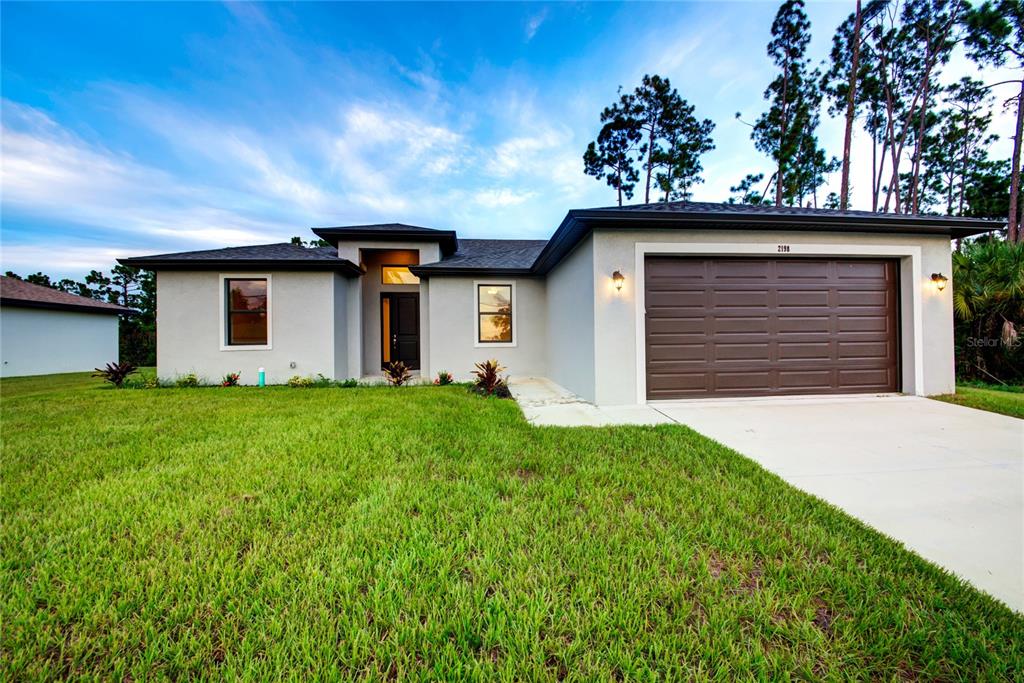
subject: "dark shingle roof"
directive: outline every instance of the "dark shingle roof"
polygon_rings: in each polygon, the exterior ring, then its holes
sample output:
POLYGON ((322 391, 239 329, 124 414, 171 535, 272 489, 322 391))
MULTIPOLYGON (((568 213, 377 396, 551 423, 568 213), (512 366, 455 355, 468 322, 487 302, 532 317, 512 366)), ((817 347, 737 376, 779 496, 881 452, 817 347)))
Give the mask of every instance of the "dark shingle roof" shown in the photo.
POLYGON ((413 272, 417 274, 456 274, 477 271, 512 272, 519 271, 528 272, 539 254, 547 243, 547 240, 462 239, 458 239, 458 251, 440 261, 413 267, 413 272))
POLYGON ((437 242, 443 255, 450 255, 456 251, 458 241, 455 231, 435 229, 398 223, 312 228, 313 233, 336 247, 340 241, 372 240, 377 241, 401 241, 408 240, 421 241, 428 240, 437 242))
POLYGON ((358 266, 347 260, 339 258, 335 247, 321 247, 309 248, 289 243, 271 244, 174 253, 119 259, 120 264, 149 269, 201 269, 246 266, 268 268, 273 267, 300 270, 336 270, 353 274, 361 272, 358 266))
POLYGON ((38 308, 107 314, 130 314, 135 312, 133 309, 68 293, 5 276, 0 276, 0 304, 7 306, 38 308))
POLYGON ((354 225, 331 227, 313 228, 314 232, 318 230, 329 231, 337 231, 341 232, 346 231, 360 232, 367 231, 392 232, 409 232, 436 233, 444 233, 448 231, 425 227, 399 223, 383 223, 379 224, 374 224, 354 225))
POLYGON ((981 222, 980 219, 965 219, 961 217, 925 214, 896 214, 857 210, 842 211, 831 209, 794 206, 756 205, 706 202, 676 201, 632 205, 603 207, 584 210, 590 212, 656 212, 660 213, 713 214, 745 216, 815 216, 835 218, 853 218, 877 220, 884 222, 896 220, 906 223, 928 221, 959 223, 966 221, 981 222))
POLYGON ((569 211, 534 264, 533 271, 539 274, 547 273, 595 228, 626 230, 670 229, 679 230, 781 230, 785 231, 871 233, 919 235, 935 234, 953 238, 967 237, 1000 228, 1001 222, 978 219, 943 216, 882 213, 758 205, 678 201, 573 210, 569 211))

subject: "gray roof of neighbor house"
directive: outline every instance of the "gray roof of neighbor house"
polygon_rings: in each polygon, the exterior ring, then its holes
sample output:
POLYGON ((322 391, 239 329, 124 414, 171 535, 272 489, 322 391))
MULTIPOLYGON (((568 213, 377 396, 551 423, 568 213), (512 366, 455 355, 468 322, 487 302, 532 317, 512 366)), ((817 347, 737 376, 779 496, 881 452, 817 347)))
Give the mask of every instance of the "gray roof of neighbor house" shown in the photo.
POLYGON ((246 267, 285 270, 336 270, 346 274, 356 275, 362 272, 359 266, 347 260, 339 258, 335 247, 317 247, 309 248, 289 243, 271 244, 174 253, 118 259, 123 265, 156 270, 206 270, 227 267, 246 267))
POLYGON ((0 276, 0 305, 5 306, 33 308, 116 315, 123 314, 128 315, 136 313, 133 309, 68 293, 6 276, 0 276))
POLYGON ((287 243, 118 259, 122 264, 151 269, 211 269, 234 267, 299 270, 335 270, 352 276, 363 273, 359 265, 338 257, 336 247, 340 241, 429 241, 439 243, 442 260, 410 268, 418 276, 497 273, 531 275, 545 275, 595 228, 634 229, 661 229, 772 230, 907 234, 911 235, 932 234, 961 238, 1002 228, 1000 221, 944 216, 893 214, 794 207, 679 201, 570 210, 549 240, 458 239, 455 232, 396 223, 313 228, 313 232, 334 247, 307 248, 287 243))

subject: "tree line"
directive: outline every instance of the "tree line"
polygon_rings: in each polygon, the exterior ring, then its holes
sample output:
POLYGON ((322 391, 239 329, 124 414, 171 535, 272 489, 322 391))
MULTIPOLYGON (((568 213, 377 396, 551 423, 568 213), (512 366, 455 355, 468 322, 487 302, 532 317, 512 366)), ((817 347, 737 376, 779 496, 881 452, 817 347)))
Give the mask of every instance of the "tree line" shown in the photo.
POLYGON ((68 278, 56 279, 40 271, 23 277, 11 271, 4 273, 8 277, 91 299, 124 306, 138 312, 134 315, 121 317, 119 328, 119 346, 120 360, 139 366, 151 366, 156 364, 156 278, 153 272, 116 264, 107 276, 102 271, 92 270, 80 281, 68 278))
MULTIPOLYGON (((1024 4, 1019 0, 988 0, 976 7, 963 0, 856 0, 854 10, 834 32, 829 58, 816 66, 806 54, 812 31, 803 0, 784 0, 773 22, 767 52, 776 73, 764 91, 767 109, 749 125, 755 148, 772 160, 772 174, 749 173, 731 188, 730 202, 849 209, 854 190, 877 212, 929 213, 1006 219, 1008 241, 1024 240, 1022 220, 1021 143, 1024 120, 1024 78, 991 83, 969 76, 945 86, 941 74, 959 45, 978 67, 1024 66, 1024 4), (1017 111, 1011 159, 990 159, 988 149, 999 136, 991 130, 996 88, 1015 86, 1018 92, 1002 104, 1017 111), (853 188, 850 177, 853 132, 858 125, 871 139, 871 187, 853 188), (822 111, 845 121, 841 155, 828 155, 817 134, 822 111), (832 173, 840 172, 839 191, 819 198, 819 191, 832 173)), ((642 186, 644 202, 661 201, 690 198, 694 186, 703 182, 701 156, 714 148, 714 122, 696 117, 694 108, 660 75, 647 75, 633 92, 623 93, 600 113, 601 130, 583 154, 584 171, 614 188, 620 206, 642 186)))

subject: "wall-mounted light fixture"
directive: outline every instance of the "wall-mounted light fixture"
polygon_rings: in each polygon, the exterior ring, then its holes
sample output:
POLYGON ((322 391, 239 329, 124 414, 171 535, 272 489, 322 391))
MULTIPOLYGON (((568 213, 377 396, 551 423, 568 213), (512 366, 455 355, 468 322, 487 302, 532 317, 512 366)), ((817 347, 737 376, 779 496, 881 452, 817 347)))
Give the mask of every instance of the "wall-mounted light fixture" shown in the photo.
POLYGON ((931 276, 931 280, 933 284, 936 288, 940 292, 944 290, 948 281, 948 278, 940 273, 933 273, 931 276))
POLYGON ((619 270, 615 270, 612 275, 612 280, 615 287, 617 291, 621 291, 625 279, 623 274, 619 270))

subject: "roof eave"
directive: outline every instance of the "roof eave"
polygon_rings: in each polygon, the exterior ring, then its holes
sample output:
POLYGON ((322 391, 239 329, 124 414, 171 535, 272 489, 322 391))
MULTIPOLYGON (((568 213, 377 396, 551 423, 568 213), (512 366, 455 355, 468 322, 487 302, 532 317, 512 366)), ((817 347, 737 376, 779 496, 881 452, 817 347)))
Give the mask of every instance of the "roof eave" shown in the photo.
POLYGON ((475 267, 431 267, 427 265, 421 266, 410 266, 408 270, 418 277, 427 278, 434 276, 507 276, 530 277, 539 275, 539 273, 530 268, 497 268, 475 267))
POLYGON ((111 308, 94 306, 87 304, 77 304, 28 300, 5 297, 0 297, 0 305, 7 307, 27 308, 98 314, 107 315, 123 315, 130 316, 139 314, 137 310, 121 307, 111 308))
POLYGON ((735 228, 759 230, 777 229, 812 232, 861 232, 911 235, 932 234, 961 238, 987 233, 1004 227, 1001 222, 982 219, 931 218, 919 215, 909 216, 882 214, 885 218, 881 220, 857 216, 798 215, 689 212, 668 214, 662 211, 633 211, 598 209, 570 210, 535 261, 532 270, 539 274, 546 274, 556 265, 594 228, 631 228, 640 223, 653 228, 668 227, 698 226, 708 228, 735 228))
POLYGON ((426 242, 435 242, 439 244, 444 255, 449 255, 456 252, 458 247, 456 231, 439 230, 428 232, 413 230, 384 230, 337 228, 312 228, 312 232, 336 248, 339 241, 348 241, 369 240, 390 242, 401 241, 426 242))
POLYGON ((335 262, 324 260, 249 259, 152 259, 144 257, 116 259, 122 265, 156 271, 235 271, 253 269, 259 269, 279 271, 335 271, 345 275, 358 276, 364 273, 362 268, 346 259, 339 259, 335 262))

